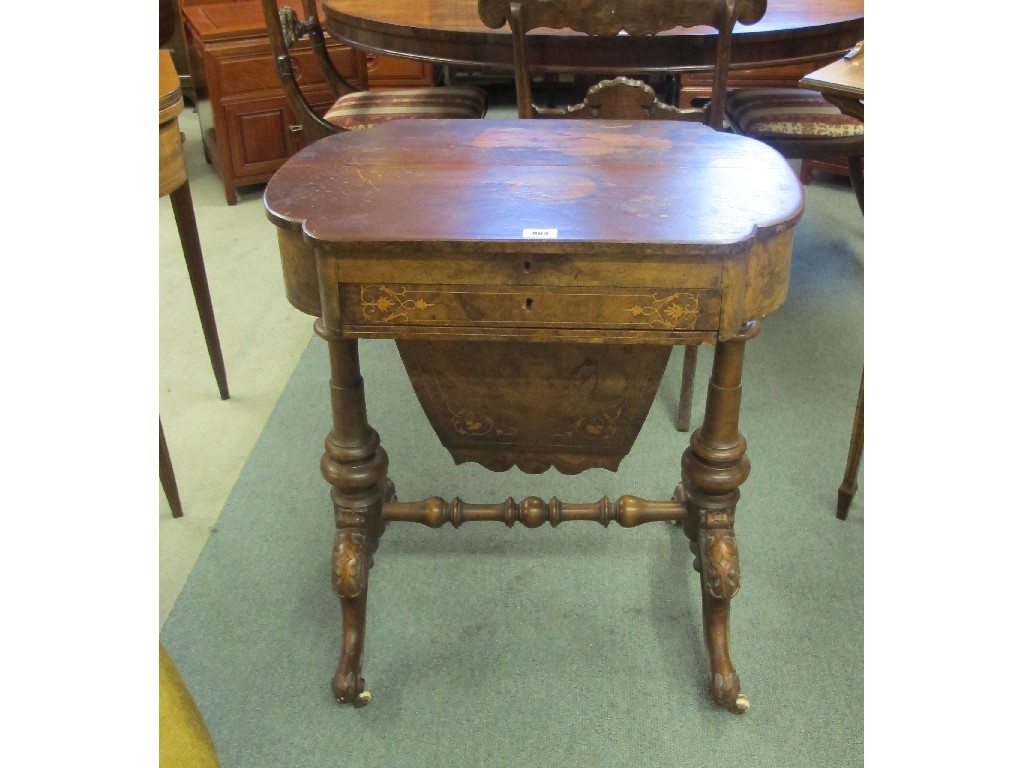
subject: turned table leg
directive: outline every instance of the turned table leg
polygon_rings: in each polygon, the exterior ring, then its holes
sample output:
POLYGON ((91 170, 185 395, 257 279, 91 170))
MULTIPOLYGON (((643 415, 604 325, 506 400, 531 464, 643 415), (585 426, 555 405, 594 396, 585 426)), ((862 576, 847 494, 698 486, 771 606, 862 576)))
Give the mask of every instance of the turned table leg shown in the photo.
POLYGON ((685 529, 696 557, 694 565, 700 573, 704 630, 710 670, 709 689, 715 703, 738 713, 749 710, 749 700, 740 690, 740 684, 729 654, 729 603, 740 587, 740 570, 734 528, 735 507, 740 494, 738 488, 749 475, 749 461, 745 454, 746 442, 738 430, 743 359, 745 343, 759 332, 759 322, 748 323, 740 337, 717 342, 703 425, 692 434, 689 446, 682 456, 683 492, 688 511, 685 529))
POLYGON ((332 563, 332 586, 341 601, 343 636, 340 658, 332 683, 332 691, 337 700, 359 707, 369 704, 370 694, 361 675, 365 631, 368 576, 383 528, 382 505, 392 493, 387 479, 388 457, 380 445, 379 436, 367 423, 363 381, 360 373, 357 342, 333 337, 317 322, 317 332, 328 341, 331 365, 331 394, 333 427, 326 439, 321 465, 322 474, 330 484, 335 517, 336 531, 332 563))

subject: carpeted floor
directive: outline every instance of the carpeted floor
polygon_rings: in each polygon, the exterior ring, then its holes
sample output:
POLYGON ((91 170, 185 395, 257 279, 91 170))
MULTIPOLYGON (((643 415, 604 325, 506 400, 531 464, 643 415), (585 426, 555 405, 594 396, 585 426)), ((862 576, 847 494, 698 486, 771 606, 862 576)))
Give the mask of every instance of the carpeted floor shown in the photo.
MULTIPOLYGON (((753 473, 742 489, 736 524, 744 586, 732 604, 732 657, 753 707, 742 718, 715 708, 704 691, 705 664, 697 578, 683 532, 665 523, 625 529, 581 523, 531 530, 484 523, 434 530, 411 524, 389 525, 371 571, 364 675, 374 700, 365 710, 336 705, 329 691, 340 639, 340 611, 328 579, 334 520, 318 463, 329 422, 327 345, 316 337, 301 357, 160 634, 207 720, 225 768, 376 766, 517 767, 526 766, 851 766, 863 764, 863 555, 864 481, 845 523, 834 518, 836 488, 842 475, 863 355, 863 224, 854 199, 842 182, 826 178, 807 187, 807 211, 797 230, 789 300, 747 347, 741 429, 748 440, 753 473)), ((627 493, 667 498, 679 479, 679 455, 688 440, 672 427, 683 350, 676 349, 654 406, 632 452, 617 474, 594 470, 575 477, 490 473, 474 465, 455 467, 421 415, 392 342, 372 341, 360 346, 370 418, 391 458, 391 475, 401 499, 456 495, 478 502, 533 495, 581 502, 627 493)), ((701 350, 694 421, 699 424, 712 350, 701 350)))

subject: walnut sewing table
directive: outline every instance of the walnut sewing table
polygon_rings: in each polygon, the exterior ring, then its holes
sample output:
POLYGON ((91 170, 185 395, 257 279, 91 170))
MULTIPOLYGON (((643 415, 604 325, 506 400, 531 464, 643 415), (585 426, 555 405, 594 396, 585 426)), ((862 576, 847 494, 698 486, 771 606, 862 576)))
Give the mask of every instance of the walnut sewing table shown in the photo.
POLYGON ((739 565, 733 525, 739 487, 750 471, 738 425, 744 346, 787 293, 794 227, 803 209, 803 191, 788 162, 764 144, 689 123, 596 121, 400 121, 325 138, 297 153, 277 173, 266 188, 265 207, 278 232, 287 296, 295 307, 318 318, 314 327, 330 348, 332 423, 321 464, 335 510, 333 586, 343 605, 342 655, 331 686, 337 699, 362 707, 371 698, 360 675, 365 629, 368 572, 386 521, 413 521, 432 526, 487 520, 536 526, 580 519, 631 526, 652 521, 678 521, 690 541, 700 575, 710 691, 716 704, 740 713, 748 708, 728 650, 728 607, 739 586, 739 565), (474 503, 436 498, 399 503, 388 475, 388 457, 367 418, 358 351, 360 338, 394 338, 426 417, 456 462, 474 461, 494 470, 578 472, 593 466, 614 470, 631 447, 653 400, 673 345, 713 342, 715 353, 704 422, 681 455, 682 481, 666 478, 666 499, 650 501, 632 496, 581 504, 527 497, 520 502, 474 503))

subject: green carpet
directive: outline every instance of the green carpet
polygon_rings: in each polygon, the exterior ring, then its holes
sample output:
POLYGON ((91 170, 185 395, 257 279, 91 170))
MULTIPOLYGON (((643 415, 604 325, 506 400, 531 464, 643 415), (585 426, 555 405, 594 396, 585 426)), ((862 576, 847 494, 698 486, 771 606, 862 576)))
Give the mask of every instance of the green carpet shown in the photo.
MULTIPOLYGON (((377 766, 511 767, 534 766, 851 766, 863 764, 863 526, 864 482, 844 523, 834 517, 863 357, 863 224, 853 196, 843 184, 825 179, 807 187, 807 211, 797 230, 789 299, 747 346, 741 430, 748 440, 753 473, 743 487, 736 522, 743 586, 732 604, 731 649, 751 710, 740 717, 714 707, 704 690, 705 666, 697 575, 682 531, 665 523, 626 529, 579 522, 531 530, 486 522, 435 530, 412 524, 390 524, 371 571, 364 676, 374 698, 365 710, 335 704, 329 688, 340 642, 340 611, 328 577, 334 520, 318 461, 330 422, 326 344, 315 337, 298 364, 160 635, 203 712, 225 768, 377 766)), ((391 459, 391 476, 403 501, 437 495, 484 503, 530 495, 585 502, 626 493, 667 499, 679 478, 679 455, 689 439, 673 430, 683 350, 676 349, 646 424, 618 474, 595 469, 574 477, 488 472, 474 465, 454 466, 419 410, 392 342, 372 341, 360 345, 370 419, 391 459)), ((693 421, 699 425, 712 350, 701 349, 693 421)))

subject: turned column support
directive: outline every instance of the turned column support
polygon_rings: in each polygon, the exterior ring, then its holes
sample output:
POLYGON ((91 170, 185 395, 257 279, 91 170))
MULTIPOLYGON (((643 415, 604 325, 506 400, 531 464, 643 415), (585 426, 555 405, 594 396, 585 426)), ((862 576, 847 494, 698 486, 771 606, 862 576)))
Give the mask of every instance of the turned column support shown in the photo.
POLYGON ((390 502, 383 506, 383 520, 415 522, 434 528, 449 524, 456 528, 465 522, 486 521, 502 522, 511 528, 518 522, 531 529, 549 523, 554 527, 565 521, 596 521, 607 527, 613 521, 624 527, 632 527, 645 523, 659 521, 682 522, 686 515, 686 506, 679 501, 650 501, 632 496, 623 496, 613 502, 606 497, 592 503, 567 503, 554 498, 548 503, 535 496, 526 497, 518 504, 512 497, 495 504, 471 504, 456 496, 450 502, 436 496, 417 502, 406 503, 390 502))
POLYGON ((685 503, 688 513, 683 525, 695 556, 694 568, 700 573, 705 640, 709 662, 709 689, 715 703, 738 713, 749 710, 749 700, 740 690, 739 678, 730 660, 728 623, 730 602, 740 588, 740 569, 734 527, 735 508, 740 495, 738 488, 748 477, 750 469, 745 440, 738 430, 743 362, 745 343, 760 331, 760 323, 754 321, 747 324, 741 334, 729 340, 717 342, 707 401, 704 424, 692 434, 689 445, 682 457, 683 485, 676 490, 676 499, 685 503))
POLYGON ((317 320, 316 333, 328 341, 331 369, 330 387, 333 425, 325 440, 325 451, 321 460, 321 473, 330 485, 335 518, 336 530, 332 561, 332 586, 341 601, 343 632, 342 651, 331 687, 336 699, 359 707, 369 703, 370 694, 360 673, 364 646, 368 576, 383 528, 382 505, 393 496, 393 488, 387 478, 388 458, 380 443, 379 436, 367 423, 363 381, 360 371, 357 341, 345 339, 327 332, 322 323, 317 320))

